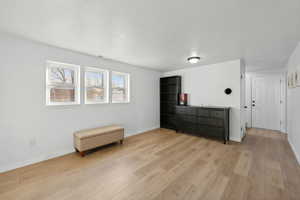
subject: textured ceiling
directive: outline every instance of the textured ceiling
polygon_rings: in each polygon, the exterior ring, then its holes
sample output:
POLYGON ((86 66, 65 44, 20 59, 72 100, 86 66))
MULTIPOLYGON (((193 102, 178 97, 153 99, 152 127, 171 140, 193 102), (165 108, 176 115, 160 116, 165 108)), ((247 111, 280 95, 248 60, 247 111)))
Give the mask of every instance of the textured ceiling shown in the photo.
POLYGON ((140 66, 152 68, 163 71, 189 67, 194 66, 186 62, 187 56, 198 55, 204 57, 198 65, 210 64, 238 58, 243 58, 247 65, 263 68, 277 68, 284 67, 285 63, 300 39, 300 0, 294 0, 183 0, 79 0, 0 0, 0 29, 32 40, 93 55, 101 55, 105 57, 140 66))

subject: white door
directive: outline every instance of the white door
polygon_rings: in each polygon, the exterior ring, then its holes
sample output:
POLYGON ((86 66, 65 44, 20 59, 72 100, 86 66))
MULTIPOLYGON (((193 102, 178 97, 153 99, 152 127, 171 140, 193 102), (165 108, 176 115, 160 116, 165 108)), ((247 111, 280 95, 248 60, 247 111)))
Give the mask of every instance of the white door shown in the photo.
POLYGON ((252 82, 252 126, 257 128, 261 128, 275 130, 281 130, 280 123, 280 100, 281 96, 280 91, 280 78, 271 76, 267 76, 265 77, 253 77, 252 82))

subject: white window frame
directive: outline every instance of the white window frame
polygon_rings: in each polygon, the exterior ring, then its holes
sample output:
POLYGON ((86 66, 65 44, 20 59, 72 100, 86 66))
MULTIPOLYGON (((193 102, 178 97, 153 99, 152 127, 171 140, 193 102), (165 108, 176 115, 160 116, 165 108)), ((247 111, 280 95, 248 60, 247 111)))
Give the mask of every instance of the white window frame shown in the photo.
POLYGON ((85 67, 84 76, 84 100, 85 104, 105 104, 109 103, 109 72, 108 70, 94 67, 85 67), (102 72, 104 75, 104 83, 105 97, 105 101, 102 102, 98 101, 88 101, 87 98, 87 83, 86 72, 102 72))
POLYGON ((47 106, 66 105, 76 105, 80 104, 80 66, 78 65, 71 64, 58 62, 54 61, 46 61, 46 104, 47 106), (74 97, 75 101, 73 102, 51 102, 50 99, 50 89, 52 88, 50 84, 49 83, 49 69, 51 68, 55 68, 59 67, 54 65, 59 65, 65 68, 69 69, 74 70, 74 87, 75 85, 74 97))
POLYGON ((110 89, 110 93, 111 103, 130 103, 130 74, 128 73, 115 71, 111 71, 110 76, 110 85, 111 85, 110 89), (112 88, 113 90, 112 82, 112 78, 113 74, 118 74, 124 76, 126 76, 127 94, 127 100, 125 101, 113 101, 112 96, 112 88))

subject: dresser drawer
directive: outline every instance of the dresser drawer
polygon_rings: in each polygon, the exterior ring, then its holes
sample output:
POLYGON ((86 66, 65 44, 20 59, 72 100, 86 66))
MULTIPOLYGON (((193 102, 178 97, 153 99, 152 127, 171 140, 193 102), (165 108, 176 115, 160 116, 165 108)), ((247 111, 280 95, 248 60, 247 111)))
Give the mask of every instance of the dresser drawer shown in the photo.
POLYGON ((222 128, 213 127, 202 125, 198 125, 197 130, 201 135, 208 136, 218 137, 223 138, 224 136, 224 129, 222 128))
POLYGON ((210 112, 210 117, 215 118, 219 118, 223 119, 224 117, 224 111, 222 110, 213 110, 211 111, 210 112))
POLYGON ((176 113, 179 114, 192 115, 196 115, 197 111, 197 109, 193 107, 185 106, 176 106, 176 113))
POLYGON ((201 108, 198 108, 197 111, 197 116, 205 117, 209 117, 210 115, 210 110, 201 108))
POLYGON ((222 128, 209 127, 207 130, 208 137, 209 136, 220 137, 224 137, 224 129, 222 128))
POLYGON ((197 123, 197 119, 196 116, 191 115, 179 114, 177 116, 177 122, 184 122, 197 123))
POLYGON ((197 123, 201 125, 211 126, 218 127, 222 127, 224 126, 224 122, 223 119, 209 118, 202 117, 198 117, 197 119, 197 123))

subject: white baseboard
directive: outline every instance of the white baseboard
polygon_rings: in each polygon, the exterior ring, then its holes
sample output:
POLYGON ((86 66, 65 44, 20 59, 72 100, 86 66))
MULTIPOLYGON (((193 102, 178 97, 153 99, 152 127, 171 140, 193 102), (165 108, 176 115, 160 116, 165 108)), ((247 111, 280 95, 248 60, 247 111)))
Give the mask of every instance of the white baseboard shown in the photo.
POLYGON ((287 137, 288 139, 288 141, 291 147, 292 151, 293 151, 298 162, 299 165, 300 163, 300 157, 296 150, 296 149, 291 141, 289 137, 287 137))
POLYGON ((160 128, 159 124, 158 126, 150 127, 152 128, 147 128, 137 131, 133 133, 125 134, 125 138, 131 136, 143 133, 149 131, 160 128))
MULTIPOLYGON (((0 166, 0 173, 19 168, 33 164, 47 160, 58 157, 74 152, 74 148, 72 147, 70 148, 51 153, 28 160, 26 160, 18 162, 8 165, 0 166)), ((130 136, 139 134, 155 129, 159 128, 159 126, 155 126, 151 128, 146 128, 142 130, 137 131, 133 133, 129 133, 125 135, 125 138, 130 136)))
POLYGON ((1 166, 0 169, 0 173, 15 169, 30 165, 36 163, 47 160, 64 155, 74 152, 74 149, 72 148, 73 149, 63 150, 54 153, 48 154, 50 155, 41 156, 28 160, 17 162, 9 165, 1 166))
POLYGON ((241 138, 234 137, 230 137, 230 141, 239 142, 243 141, 241 139, 241 138))

